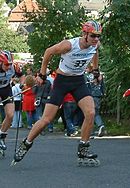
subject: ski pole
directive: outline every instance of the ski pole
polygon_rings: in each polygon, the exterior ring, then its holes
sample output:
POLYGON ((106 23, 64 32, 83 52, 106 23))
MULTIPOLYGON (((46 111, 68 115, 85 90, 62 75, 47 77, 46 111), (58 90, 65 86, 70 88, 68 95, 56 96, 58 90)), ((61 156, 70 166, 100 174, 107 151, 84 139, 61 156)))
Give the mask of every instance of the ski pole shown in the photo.
POLYGON ((36 85, 33 86, 26 89, 21 92, 20 92, 15 95, 8 97, 0 102, 3 103, 7 101, 8 100, 12 99, 17 96, 24 93, 25 92, 33 88, 34 87, 36 87, 36 85))
POLYGON ((14 154, 16 153, 17 146, 19 134, 19 128, 21 115, 22 109, 22 100, 20 100, 20 103, 18 116, 17 119, 18 117, 17 121, 18 120, 17 124, 18 122, 17 126, 16 133, 15 145, 14 154))

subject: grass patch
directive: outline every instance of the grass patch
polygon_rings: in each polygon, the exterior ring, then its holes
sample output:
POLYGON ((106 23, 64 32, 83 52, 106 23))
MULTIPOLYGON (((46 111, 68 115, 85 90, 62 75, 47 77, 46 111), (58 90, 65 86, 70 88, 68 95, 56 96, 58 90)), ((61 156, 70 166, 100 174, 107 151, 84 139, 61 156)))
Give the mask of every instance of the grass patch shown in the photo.
POLYGON ((129 122, 125 121, 127 120, 123 120, 118 124, 117 125, 116 119, 112 118, 105 118, 105 120, 104 120, 107 132, 107 135, 116 136, 117 136, 121 135, 128 136, 130 135, 130 127, 129 122))

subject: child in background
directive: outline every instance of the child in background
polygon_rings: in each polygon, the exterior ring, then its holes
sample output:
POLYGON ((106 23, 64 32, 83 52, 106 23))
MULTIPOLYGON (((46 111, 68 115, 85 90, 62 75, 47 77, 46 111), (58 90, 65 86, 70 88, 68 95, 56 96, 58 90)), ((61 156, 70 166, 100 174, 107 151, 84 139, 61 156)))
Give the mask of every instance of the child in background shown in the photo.
POLYGON ((35 92, 34 94, 32 86, 33 87, 35 83, 35 82, 34 78, 32 77, 34 76, 29 75, 27 76, 26 77, 25 85, 23 86, 23 90, 28 90, 24 92, 23 91, 23 96, 22 109, 26 114, 28 126, 29 129, 31 129, 33 124, 34 123, 38 120, 36 112, 36 108, 34 104, 36 99, 35 92))

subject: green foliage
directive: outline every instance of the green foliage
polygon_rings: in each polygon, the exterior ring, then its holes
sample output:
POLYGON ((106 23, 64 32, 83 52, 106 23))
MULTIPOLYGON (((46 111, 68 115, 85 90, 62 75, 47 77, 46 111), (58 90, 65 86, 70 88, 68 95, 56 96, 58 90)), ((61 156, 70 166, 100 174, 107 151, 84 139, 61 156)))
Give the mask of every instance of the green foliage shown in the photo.
POLYGON ((130 113, 128 110, 128 100, 127 99, 123 99, 122 96, 125 90, 127 90, 130 86, 130 78, 129 80, 130 74, 130 42, 129 38, 130 34, 130 0, 115 0, 111 1, 108 1, 109 5, 108 7, 104 9, 101 16, 103 25, 103 42, 102 40, 103 47, 101 61, 101 66, 103 70, 105 73, 106 78, 107 94, 107 98, 108 106, 116 112, 117 97, 118 98, 119 97, 122 115, 128 117, 130 113))
POLYGON ((123 120, 119 123, 121 124, 117 124, 116 119, 111 117, 107 117, 106 119, 106 115, 104 118, 105 126, 107 133, 107 135, 113 136, 117 136, 122 135, 129 136, 130 134, 130 130, 129 121, 123 120))
MULTIPOLYGON (((1 9, 0 16, 0 34, 1 38, 0 45, 0 49, 4 49, 15 52, 28 52, 29 50, 29 46, 27 45, 26 38, 23 36, 17 35, 17 33, 13 31, 10 28, 9 30, 9 25, 7 23, 7 17, 6 19, 3 15, 4 13, 1 9)), ((0 1, 0 7, 2 10, 2 5, 4 1, 0 1)))
POLYGON ((9 5, 11 9, 13 7, 14 8, 17 4, 17 0, 6 0, 6 2, 8 5, 8 7, 9 5))
MULTIPOLYGON (((52 0, 41 0, 37 1, 39 2, 43 11, 38 14, 40 15, 34 14, 28 16, 30 16, 30 20, 33 21, 34 31, 34 32, 30 34, 28 39, 28 43, 31 49, 31 53, 34 54, 34 59, 36 63, 39 67, 42 65, 37 63, 42 60, 41 59, 41 58, 46 48, 55 44, 59 42, 65 38, 69 38, 71 36, 77 36, 80 32, 81 23, 85 20, 86 20, 85 12, 83 8, 80 8, 77 2, 77 0, 55 0, 52 4, 52 0)), ((52 60, 50 67, 53 71, 57 66, 58 60, 60 58, 54 57, 52 60)))
POLYGON ((2 49, 6 49, 10 51, 17 52, 28 52, 29 50, 29 48, 24 37, 22 36, 17 35, 16 33, 7 28, 7 27, 4 26, 0 28, 0 34, 1 38, 0 47, 2 49))
POLYGON ((6 20, 3 15, 4 13, 3 8, 2 10, 2 6, 4 2, 4 0, 0 0, 0 27, 4 24, 5 20, 6 20))
POLYGON ((8 5, 12 10, 15 6, 15 4, 13 3, 8 3, 8 5))

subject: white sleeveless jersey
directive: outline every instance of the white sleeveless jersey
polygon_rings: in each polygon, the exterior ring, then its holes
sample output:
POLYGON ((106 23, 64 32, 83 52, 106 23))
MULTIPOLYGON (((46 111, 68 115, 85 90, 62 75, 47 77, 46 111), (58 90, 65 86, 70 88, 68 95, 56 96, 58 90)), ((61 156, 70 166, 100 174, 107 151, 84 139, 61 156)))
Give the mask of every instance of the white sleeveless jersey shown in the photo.
POLYGON ((10 69, 6 72, 0 72, 0 88, 3 88, 9 85, 12 77, 15 73, 14 67, 12 66, 10 66, 10 69))
POLYGON ((93 57, 96 52, 97 46, 91 46, 85 49, 81 49, 79 45, 79 37, 78 37, 69 40, 72 46, 71 50, 67 53, 65 54, 61 54, 61 57, 59 65, 59 69, 63 72, 70 75, 82 75, 85 71, 87 67, 91 61, 93 57))

